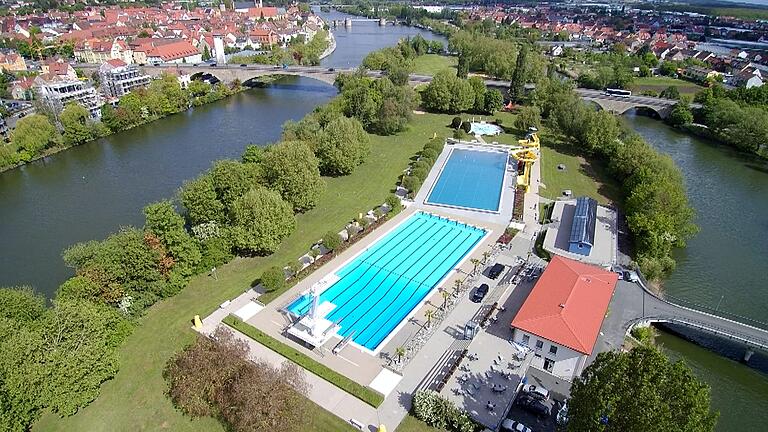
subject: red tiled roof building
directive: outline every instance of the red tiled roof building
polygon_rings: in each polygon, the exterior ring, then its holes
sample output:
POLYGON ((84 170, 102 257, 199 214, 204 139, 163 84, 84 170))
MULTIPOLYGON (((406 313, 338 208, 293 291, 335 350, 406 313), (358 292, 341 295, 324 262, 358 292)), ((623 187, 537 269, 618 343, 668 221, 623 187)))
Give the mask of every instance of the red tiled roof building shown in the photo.
POLYGON ((554 256, 511 323, 514 333, 513 338, 515 342, 525 345, 534 350, 533 366, 547 371, 562 378, 569 379, 580 374, 584 367, 588 357, 593 352, 601 326, 613 294, 618 278, 617 274, 597 267, 558 256, 554 256))

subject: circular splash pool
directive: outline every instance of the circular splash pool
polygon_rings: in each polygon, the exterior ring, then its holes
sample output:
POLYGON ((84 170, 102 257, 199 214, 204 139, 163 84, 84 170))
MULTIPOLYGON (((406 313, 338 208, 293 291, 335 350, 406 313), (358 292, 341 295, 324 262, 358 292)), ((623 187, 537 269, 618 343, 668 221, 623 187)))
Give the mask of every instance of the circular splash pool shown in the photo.
POLYGON ((493 124, 482 122, 471 122, 471 128, 470 133, 473 135, 478 135, 493 136, 501 134, 503 130, 500 126, 493 124))

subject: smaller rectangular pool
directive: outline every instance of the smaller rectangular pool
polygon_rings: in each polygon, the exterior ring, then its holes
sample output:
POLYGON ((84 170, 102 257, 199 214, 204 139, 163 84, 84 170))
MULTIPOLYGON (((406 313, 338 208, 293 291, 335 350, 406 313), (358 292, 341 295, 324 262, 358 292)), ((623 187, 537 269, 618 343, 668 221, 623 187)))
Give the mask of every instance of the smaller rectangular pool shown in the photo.
POLYGON ((465 148, 453 148, 441 170, 438 177, 424 203, 429 204, 463 208, 492 212, 499 212, 500 204, 508 155, 506 151, 494 150, 476 150, 465 148))

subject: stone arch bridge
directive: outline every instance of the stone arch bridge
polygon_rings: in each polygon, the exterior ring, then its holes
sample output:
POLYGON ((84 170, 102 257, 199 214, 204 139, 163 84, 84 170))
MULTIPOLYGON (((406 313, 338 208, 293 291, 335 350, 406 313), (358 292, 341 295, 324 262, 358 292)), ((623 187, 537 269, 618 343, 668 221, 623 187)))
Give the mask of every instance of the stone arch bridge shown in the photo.
MULTIPOLYGON (((575 91, 580 95, 583 100, 589 101, 594 103, 604 110, 616 114, 621 115, 632 109, 643 108, 649 109, 655 112, 663 119, 667 118, 678 101, 656 97, 644 96, 632 96, 628 97, 610 96, 601 91, 597 90, 583 89, 580 88, 575 91)), ((700 108, 701 104, 691 104, 691 108, 700 108)))

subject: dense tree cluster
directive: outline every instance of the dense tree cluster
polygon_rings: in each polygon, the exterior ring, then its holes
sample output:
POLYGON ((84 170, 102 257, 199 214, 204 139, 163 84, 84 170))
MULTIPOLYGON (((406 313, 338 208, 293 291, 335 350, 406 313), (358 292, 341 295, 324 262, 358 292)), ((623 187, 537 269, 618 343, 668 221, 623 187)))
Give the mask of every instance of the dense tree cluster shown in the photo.
POLYGON ((165 75, 161 79, 153 81, 147 88, 136 89, 122 97, 116 108, 106 103, 101 109, 101 121, 91 119, 87 110, 80 105, 72 103, 66 106, 57 116, 50 112, 49 116, 37 114, 20 119, 11 136, 11 141, 8 145, 0 146, 0 169, 29 161, 49 151, 81 144, 110 134, 129 129, 165 116, 183 111, 192 106, 197 106, 221 99, 232 94, 233 90, 220 83, 213 85, 200 81, 193 81, 187 89, 182 89, 177 79, 170 75, 165 75))
POLYGON ((697 230, 693 222, 694 213, 688 202, 681 174, 669 156, 662 155, 649 146, 640 136, 624 128, 615 116, 604 111, 595 111, 579 100, 568 85, 554 80, 548 80, 538 87, 532 99, 553 128, 563 134, 573 146, 578 147, 582 153, 593 155, 605 161, 611 174, 620 181, 626 198, 624 209, 629 227, 635 241, 637 261, 646 276, 655 279, 672 270, 675 264, 671 254, 673 247, 683 247, 685 243, 697 230))
POLYGON ((684 118, 670 117, 671 123, 675 125, 690 123, 695 118, 699 122, 708 126, 711 137, 740 150, 768 157, 768 86, 755 87, 750 89, 742 88, 731 90, 725 90, 721 85, 715 85, 698 93, 694 100, 703 105, 703 109, 695 116, 686 113, 684 118))
POLYGON ((252 362, 248 357, 249 350, 246 343, 235 338, 229 330, 219 328, 211 339, 200 335, 196 342, 171 358, 167 365, 164 375, 169 384, 168 393, 175 406, 192 417, 214 416, 227 426, 227 430, 238 432, 265 430, 280 432, 299 431, 306 422, 309 402, 304 398, 309 389, 301 370, 295 363, 285 362, 279 369, 263 361, 252 362))
POLYGON ((573 383, 568 411, 569 417, 568 432, 595 431, 611 431, 642 432, 652 430, 702 432, 710 432, 714 430, 718 415, 710 411, 710 392, 708 386, 697 379, 687 365, 681 359, 673 363, 662 353, 652 346, 642 345, 628 352, 612 351, 599 354, 597 358, 573 383))
POLYGON ((543 78, 546 67, 544 59, 538 51, 531 48, 526 50, 525 61, 518 65, 517 57, 521 49, 520 41, 507 40, 493 36, 486 36, 478 32, 464 31, 459 31, 450 36, 449 43, 449 50, 458 54, 458 64, 457 69, 459 77, 466 77, 469 71, 479 71, 500 79, 512 79, 517 69, 517 76, 526 83, 534 83, 543 78))
POLYGON ((366 131, 382 135, 390 135, 402 131, 412 116, 412 111, 419 105, 419 95, 406 83, 397 86, 387 77, 375 80, 367 77, 362 73, 337 76, 336 84, 341 92, 339 106, 344 115, 357 119, 363 126, 366 131))
POLYGON ((33 293, 30 288, 0 288, 0 407, 0 429, 11 432, 26 432, 44 408, 60 415, 71 415, 97 397, 101 383, 113 377, 118 369, 118 348, 131 329, 131 325, 120 312, 105 305, 62 295, 48 308, 43 297, 33 293))
POLYGON ((446 70, 435 75, 430 83, 422 92, 422 104, 429 111, 448 113, 471 112, 482 114, 491 114, 503 108, 503 97, 499 91, 494 89, 487 89, 482 79, 478 77, 472 77, 468 79, 459 78, 451 72, 446 70))

